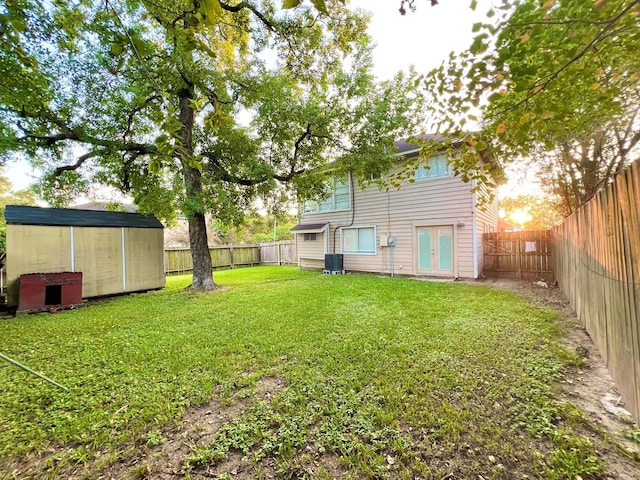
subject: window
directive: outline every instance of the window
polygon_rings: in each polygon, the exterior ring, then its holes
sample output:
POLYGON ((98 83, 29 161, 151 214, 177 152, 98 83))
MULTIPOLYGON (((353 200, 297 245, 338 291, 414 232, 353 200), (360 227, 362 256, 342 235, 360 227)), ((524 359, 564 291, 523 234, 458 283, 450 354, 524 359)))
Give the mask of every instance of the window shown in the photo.
POLYGON ((317 201, 310 200, 305 202, 304 209, 305 213, 314 213, 341 210, 348 210, 350 207, 350 190, 348 177, 343 178, 332 178, 330 181, 330 187, 331 191, 329 196, 325 199, 317 201))
POLYGON ((350 227, 350 228, 341 228, 342 251, 343 253, 352 254, 376 254, 376 244, 375 227, 350 227))
POLYGON ((445 156, 440 154, 431 157, 425 162, 419 166, 412 179, 418 180, 422 180, 431 178, 446 177, 451 175, 451 169, 449 165, 447 165, 447 160, 445 156))
POLYGON ((305 233, 304 236, 304 241, 316 241, 317 238, 317 234, 315 233, 305 233))

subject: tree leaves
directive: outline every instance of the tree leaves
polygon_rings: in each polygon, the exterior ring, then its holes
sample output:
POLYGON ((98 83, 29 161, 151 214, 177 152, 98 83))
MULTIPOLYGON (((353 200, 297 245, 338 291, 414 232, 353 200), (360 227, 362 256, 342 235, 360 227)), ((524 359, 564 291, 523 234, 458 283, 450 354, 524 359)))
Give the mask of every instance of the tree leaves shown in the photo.
POLYGON ((289 9, 294 8, 300 5, 301 4, 301 0, 283 0, 283 3, 282 8, 285 9, 289 9))

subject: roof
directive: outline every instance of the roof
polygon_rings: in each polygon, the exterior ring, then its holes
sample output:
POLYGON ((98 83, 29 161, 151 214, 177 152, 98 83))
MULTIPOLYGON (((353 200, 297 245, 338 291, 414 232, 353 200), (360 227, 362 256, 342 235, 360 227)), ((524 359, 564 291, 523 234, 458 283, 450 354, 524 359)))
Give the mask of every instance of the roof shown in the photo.
POLYGON ((417 136, 404 140, 399 140, 395 142, 395 144, 398 150, 398 153, 405 153, 420 150, 420 143, 433 142, 437 143, 441 143, 450 139, 438 134, 425 134, 423 135, 417 136))
POLYGON ((163 228, 162 223, 154 217, 135 213, 71 209, 33 207, 27 206, 8 205, 5 210, 6 224, 30 225, 63 226, 104 227, 163 228))
POLYGON ((327 229, 328 223, 308 223, 302 224, 302 223, 293 227, 290 231, 296 233, 319 233, 324 231, 327 229))

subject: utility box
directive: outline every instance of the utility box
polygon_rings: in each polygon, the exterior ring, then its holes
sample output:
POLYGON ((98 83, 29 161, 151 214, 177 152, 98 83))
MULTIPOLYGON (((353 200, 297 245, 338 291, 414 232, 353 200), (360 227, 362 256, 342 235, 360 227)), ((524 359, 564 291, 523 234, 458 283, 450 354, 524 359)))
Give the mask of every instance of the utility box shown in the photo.
POLYGON ((325 254, 325 267, 323 271, 324 274, 343 274, 345 273, 343 265, 343 254, 325 254))
POLYGON ((82 305, 82 272, 62 272, 60 273, 38 273, 21 275, 19 281, 19 292, 17 313, 22 313, 64 308, 70 308, 82 305))

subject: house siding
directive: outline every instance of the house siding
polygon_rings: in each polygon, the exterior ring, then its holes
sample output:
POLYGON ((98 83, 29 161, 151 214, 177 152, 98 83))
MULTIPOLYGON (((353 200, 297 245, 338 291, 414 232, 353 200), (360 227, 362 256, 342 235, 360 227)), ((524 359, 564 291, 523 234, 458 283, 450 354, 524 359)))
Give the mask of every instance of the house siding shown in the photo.
POLYGON ((304 240, 304 234, 299 234, 295 235, 296 249, 298 257, 298 264, 299 268, 317 269, 323 268, 324 264, 325 244, 327 232, 316 233, 316 240, 304 240))
MULTIPOLYGON (((336 212, 306 213, 300 223, 329 222, 328 237, 328 252, 340 253, 340 228, 351 226, 376 226, 376 255, 344 254, 344 266, 346 270, 391 274, 391 248, 380 246, 380 236, 391 235, 397 239, 394 255, 394 274, 417 276, 424 275, 417 268, 417 227, 438 226, 451 226, 453 231, 453 252, 454 258, 453 273, 448 277, 474 278, 473 237, 474 197, 471 193, 472 184, 463 182, 457 177, 442 177, 416 181, 412 183, 405 182, 399 190, 392 188, 387 192, 372 184, 362 191, 354 181, 351 210, 336 212), (465 222, 461 227, 458 222, 465 222)), ((298 249, 301 266, 306 263, 308 254, 305 249, 298 249)), ((302 245, 301 235, 296 235, 298 248, 302 245)))
POLYGON ((487 187, 480 184, 478 195, 474 194, 474 198, 476 215, 476 237, 477 247, 478 269, 478 275, 481 275, 484 269, 484 242, 483 233, 498 232, 499 209, 497 195, 495 195, 493 201, 489 202, 483 202, 482 197, 487 191, 487 187))

